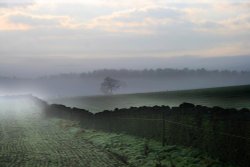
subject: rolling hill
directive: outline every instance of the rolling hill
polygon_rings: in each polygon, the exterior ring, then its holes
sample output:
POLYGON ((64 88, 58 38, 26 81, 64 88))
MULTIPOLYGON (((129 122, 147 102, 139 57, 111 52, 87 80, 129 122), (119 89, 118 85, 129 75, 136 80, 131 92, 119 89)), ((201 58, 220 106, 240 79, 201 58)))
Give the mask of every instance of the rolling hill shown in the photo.
POLYGON ((199 105, 214 106, 218 106, 226 108, 250 108, 250 85, 244 85, 240 86, 234 86, 226 87, 210 88, 202 89, 184 90, 176 91, 156 92, 148 93, 128 94, 119 95, 103 96, 93 96, 71 97, 54 99, 50 99, 49 102, 52 103, 62 104, 71 107, 83 108, 95 113, 105 110, 109 110, 117 108, 126 108, 130 107, 162 105, 176 106, 184 102, 188 102, 193 103, 199 105))

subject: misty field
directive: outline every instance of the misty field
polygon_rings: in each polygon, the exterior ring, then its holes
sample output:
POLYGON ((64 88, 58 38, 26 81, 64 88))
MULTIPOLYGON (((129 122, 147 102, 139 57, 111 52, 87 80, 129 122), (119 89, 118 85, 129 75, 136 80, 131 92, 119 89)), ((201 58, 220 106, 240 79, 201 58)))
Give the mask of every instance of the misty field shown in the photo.
POLYGON ((194 149, 175 146, 171 146, 161 147, 161 144, 152 140, 148 142, 149 152, 147 157, 144 152, 146 140, 130 136, 120 134, 109 134, 101 132, 89 131, 81 130, 77 125, 77 123, 67 122, 58 119, 52 120, 43 120, 33 119, 33 121, 12 119, 12 120, 1 120, 1 137, 0 166, 9 167, 32 167, 36 166, 41 167, 103 167, 141 166, 148 167, 156 166, 156 164, 162 164, 169 165, 174 164, 180 167, 189 166, 197 167, 216 166, 223 166, 220 162, 211 158, 194 149))
POLYGON ((181 167, 221 167, 224 165, 217 160, 198 150, 193 148, 171 145, 162 146, 160 142, 150 139, 146 139, 129 135, 103 132, 89 129, 84 129, 80 126, 80 122, 55 118, 47 118, 42 107, 46 105, 41 101, 37 101, 34 97, 24 99, 18 98, 14 99, 0 100, 0 166, 3 167, 89 167, 121 167, 125 166, 136 167, 166 167, 170 166, 181 167))
POLYGON ((211 106, 218 106, 226 108, 238 108, 236 109, 245 108, 250 108, 250 84, 245 86, 222 87, 218 88, 199 89, 191 90, 175 91, 161 92, 149 93, 127 94, 122 95, 102 96, 76 97, 54 99, 48 100, 52 103, 56 103, 66 105, 66 106, 87 109, 92 112, 99 112, 105 110, 111 110, 117 108, 127 108, 131 106, 135 107, 142 106, 166 105, 171 106, 177 106, 183 102, 187 102, 199 105, 211 106))
POLYGON ((66 167, 89 166, 99 166, 106 167, 115 166, 113 167, 122 166, 126 166, 114 156, 110 154, 79 138, 77 138, 69 132, 66 132, 52 124, 46 121, 41 121, 35 120, 36 122, 31 123, 27 119, 25 122, 18 120, 11 119, 11 121, 1 120, 1 138, 0 165, 5 167, 12 166, 17 167, 28 166, 32 167, 37 166, 45 167, 50 166, 66 167))
POLYGON ((55 167, 71 167, 84 166, 88 167, 95 166, 110 167, 125 166, 124 163, 111 154, 77 137, 69 131, 65 131, 59 124, 52 120, 47 120, 43 118, 43 114, 38 107, 32 106, 32 104, 23 106, 23 100, 20 104, 14 103, 10 106, 5 100, 4 104, 8 104, 1 108, 0 113, 0 167, 46 167, 50 166, 55 167))

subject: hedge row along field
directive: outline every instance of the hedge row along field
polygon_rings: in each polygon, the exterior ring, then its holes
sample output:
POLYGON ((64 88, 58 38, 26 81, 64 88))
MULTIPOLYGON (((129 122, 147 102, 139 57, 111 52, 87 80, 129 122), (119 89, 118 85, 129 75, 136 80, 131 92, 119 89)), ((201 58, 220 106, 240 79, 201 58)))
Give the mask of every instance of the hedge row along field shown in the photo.
POLYGON ((122 133, 126 133, 160 141, 164 144, 170 145, 174 144, 197 148, 222 161, 244 167, 249 166, 250 151, 250 111, 247 109, 235 110, 237 109, 225 109, 218 107, 207 107, 188 103, 184 103, 178 107, 157 106, 151 107, 133 107, 126 109, 117 109, 113 111, 105 111, 95 114, 93 114, 85 110, 73 108, 68 108, 62 105, 52 105, 48 108, 47 113, 48 116, 55 116, 61 118, 80 121, 82 127, 87 128, 91 128, 108 132, 122 133))
POLYGON ((223 163, 195 149, 172 145, 172 146, 167 145, 162 147, 160 142, 143 138, 122 134, 106 133, 98 131, 88 130, 81 127, 85 124, 95 125, 92 120, 88 122, 82 121, 76 121, 76 118, 80 120, 88 116, 92 118, 91 114, 85 111, 76 109, 72 110, 62 106, 49 106, 45 103, 33 97, 19 97, 15 98, 8 98, 0 99, 0 167, 124 167, 174 167, 224 167, 223 163), (44 113, 45 108, 46 113, 56 116, 55 113, 50 111, 53 108, 60 113, 70 113, 68 118, 73 119, 73 121, 59 118, 49 118, 44 113), (81 117, 76 117, 78 115, 81 114, 81 117))
MULTIPOLYGON (((85 110, 74 108, 69 108, 62 105, 48 105, 38 99, 31 97, 20 99, 19 97, 5 100, 0 99, 0 166, 31 166, 29 167, 38 166, 91 166, 95 167, 104 166, 128 166, 127 161, 123 158, 132 155, 135 148, 133 144, 126 145, 122 138, 126 136, 112 138, 112 134, 103 133, 97 132, 100 130, 105 132, 121 133, 125 133, 140 137, 144 137, 146 140, 162 142, 166 145, 160 149, 163 153, 156 154, 165 157, 165 153, 168 155, 176 155, 173 161, 181 167, 188 162, 192 165, 199 162, 204 163, 203 158, 199 160, 201 153, 194 153, 195 147, 202 152, 206 152, 212 158, 207 164, 208 166, 224 166, 217 162, 212 160, 217 158, 227 165, 230 164, 245 167, 249 167, 249 159, 250 113, 248 109, 225 109, 218 107, 212 108, 185 103, 177 107, 158 106, 150 107, 133 107, 126 109, 119 109, 93 114, 85 110), (69 120, 74 122, 65 124, 63 123, 55 124, 52 117, 69 120), (98 130, 87 134, 83 136, 85 129, 94 129, 98 130), (164 152, 172 145, 179 145, 174 150, 164 152), (185 151, 179 146, 188 146, 192 151, 185 151), (184 157, 178 159, 178 156, 183 156, 187 156, 186 163, 184 157), (214 162, 213 165, 209 163, 210 161, 214 162), (132 149, 127 150, 126 146, 132 149), (191 157, 195 158, 190 161, 191 157), (112 140, 110 144, 109 139, 112 140)), ((147 156, 149 149, 154 156, 156 151, 151 151, 152 146, 145 144, 143 151, 147 156)), ((165 159, 160 157, 160 164, 162 164, 165 159)), ((139 155, 139 162, 143 159, 139 155)), ((131 160, 131 162, 136 162, 136 160, 131 160)))

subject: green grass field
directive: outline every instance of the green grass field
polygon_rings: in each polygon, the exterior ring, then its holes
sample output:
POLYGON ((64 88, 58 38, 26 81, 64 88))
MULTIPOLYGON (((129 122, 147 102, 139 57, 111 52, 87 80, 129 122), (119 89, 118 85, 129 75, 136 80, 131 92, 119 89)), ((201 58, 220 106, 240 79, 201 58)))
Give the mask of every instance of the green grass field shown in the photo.
POLYGON ((211 158, 205 154, 194 149, 175 146, 169 146, 161 147, 161 143, 152 140, 148 142, 149 151, 147 157, 144 153, 144 146, 146 141, 144 139, 122 134, 114 134, 85 130, 81 129, 77 124, 77 122, 66 122, 63 120, 56 119, 42 120, 37 118, 32 121, 16 119, 15 118, 10 121, 1 119, 1 127, 0 166, 4 167, 81 167, 153 167, 157 164, 168 165, 172 163, 177 167, 205 167, 209 166, 214 167, 223 167, 222 163, 217 160, 211 158))
POLYGON ((1 103, 0 114, 0 167, 86 167, 108 167, 127 166, 113 155, 76 136, 75 130, 72 127, 70 131, 68 131, 57 122, 59 121, 52 119, 45 119, 39 107, 34 106, 29 102, 25 105, 22 104, 26 101, 22 101, 21 103, 6 103, 7 102, 1 103))
POLYGON ((174 91, 162 92, 146 93, 130 94, 119 95, 105 96, 101 96, 79 97, 70 97, 68 98, 52 99, 48 101, 52 103, 62 104, 70 107, 74 107, 86 109, 92 112, 99 112, 105 110, 109 110, 117 108, 127 108, 131 106, 137 107, 140 106, 146 106, 163 105, 176 106, 184 102, 188 102, 201 105, 210 106, 218 106, 226 108, 250 108, 250 85, 246 85, 242 86, 223 87, 217 88, 200 89, 190 90, 174 91))
POLYGON ((31 101, 17 99, 16 101, 6 101, 0 102, 0 167, 165 167, 174 165, 176 167, 223 167, 222 163, 197 150, 191 148, 176 146, 169 146, 161 147, 161 143, 153 140, 148 140, 123 134, 119 134, 107 133, 90 130, 82 129, 78 122, 52 118, 46 118, 43 113, 40 107, 33 105, 31 101))

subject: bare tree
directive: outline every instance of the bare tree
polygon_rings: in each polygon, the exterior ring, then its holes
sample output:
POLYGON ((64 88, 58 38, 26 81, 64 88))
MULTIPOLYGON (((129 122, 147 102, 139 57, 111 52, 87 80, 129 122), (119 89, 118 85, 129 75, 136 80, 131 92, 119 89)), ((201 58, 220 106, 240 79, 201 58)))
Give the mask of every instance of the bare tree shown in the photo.
POLYGON ((110 77, 106 77, 102 83, 101 84, 101 90, 104 94, 108 94, 109 95, 113 94, 114 91, 119 89, 120 88, 122 83, 121 82, 121 81, 114 79, 110 77))

